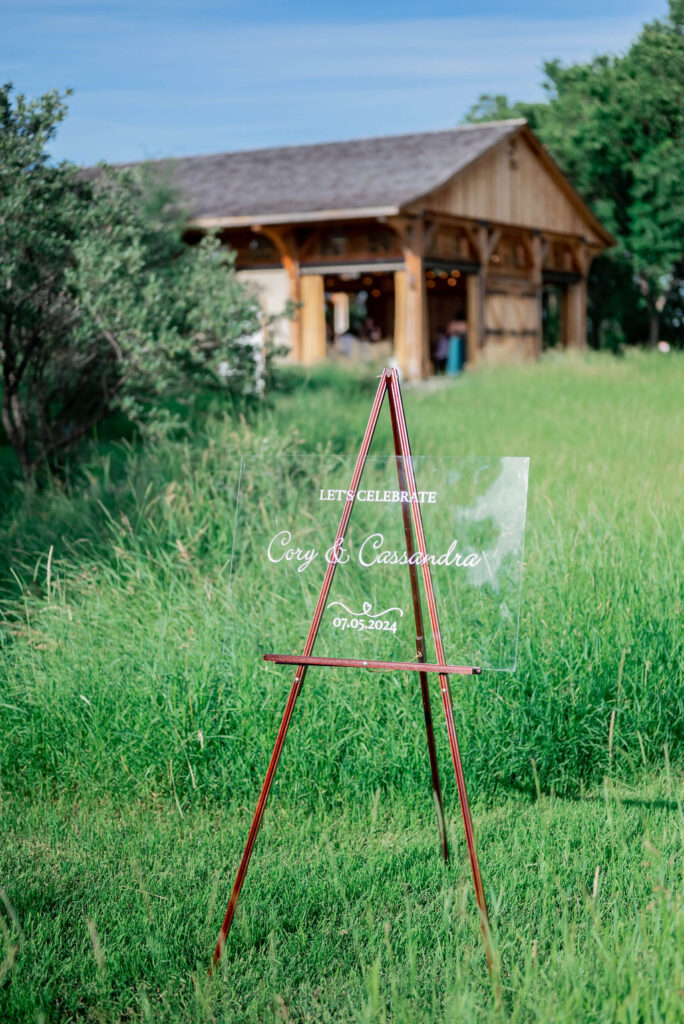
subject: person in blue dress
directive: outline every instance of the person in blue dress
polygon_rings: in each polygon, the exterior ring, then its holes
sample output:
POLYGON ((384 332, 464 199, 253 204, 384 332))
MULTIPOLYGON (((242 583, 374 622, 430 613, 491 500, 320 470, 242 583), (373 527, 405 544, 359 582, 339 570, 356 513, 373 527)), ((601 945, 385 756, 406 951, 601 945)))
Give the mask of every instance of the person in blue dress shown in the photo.
POLYGON ((462 370, 465 363, 467 324, 464 319, 455 319, 449 322, 447 330, 449 341, 447 358, 446 363, 446 371, 448 375, 458 375, 462 370))

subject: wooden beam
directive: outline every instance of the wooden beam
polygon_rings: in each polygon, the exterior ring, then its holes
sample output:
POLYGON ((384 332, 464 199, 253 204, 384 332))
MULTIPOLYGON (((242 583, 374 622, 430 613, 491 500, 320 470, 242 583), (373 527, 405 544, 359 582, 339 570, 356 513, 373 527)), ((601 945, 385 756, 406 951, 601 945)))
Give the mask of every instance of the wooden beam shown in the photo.
POLYGON ((498 245, 502 235, 502 228, 497 228, 495 229, 488 229, 485 252, 486 252, 486 257, 485 262, 488 264, 498 245))
POLYGON ((271 241, 278 253, 288 278, 290 298, 295 307, 293 316, 290 322, 291 350, 291 358, 296 362, 302 362, 301 287, 300 262, 295 234, 291 229, 277 228, 271 226, 257 225, 252 225, 252 230, 263 235, 271 241))
POLYGON ((582 236, 535 226, 531 224, 516 224, 499 221, 489 218, 484 222, 458 215, 435 210, 427 207, 423 215, 431 222, 435 222, 442 227, 452 225, 464 230, 470 239, 476 237, 477 229, 485 223, 487 227, 494 229, 500 228, 504 230, 525 230, 531 232, 542 232, 543 237, 548 240, 572 242, 578 243, 582 242, 589 248, 593 249, 593 256, 603 251, 603 247, 596 245, 592 245, 582 236))
POLYGON ((469 243, 476 262, 481 262, 481 251, 480 247, 481 243, 481 238, 480 233, 476 225, 468 223, 463 223, 461 226, 469 243))
POLYGON ((577 271, 582 277, 586 278, 591 258, 584 242, 573 239, 569 242, 572 255, 572 259, 575 264, 577 271))
POLYGON ((439 225, 436 220, 425 221, 425 225, 423 239, 423 254, 424 256, 429 253, 432 249, 436 236, 439 225))
POLYGON ((313 252, 322 235, 323 227, 320 226, 315 228, 310 232, 309 236, 304 242, 299 245, 299 260, 300 264, 306 261, 313 252))
POLYGON ((534 233, 525 230, 521 231, 519 236, 525 250, 526 256, 531 267, 533 267, 535 263, 534 233))
POLYGON ((410 244, 411 240, 411 236, 410 227, 414 219, 407 216, 393 216, 386 218, 386 223, 395 233, 399 239, 403 248, 410 244))
POLYGON ((212 230, 218 228, 251 228, 257 220, 263 225, 276 226, 296 225, 310 223, 328 223, 332 221, 348 220, 350 221, 376 219, 397 215, 401 212, 397 206, 390 207, 367 207, 353 209, 337 208, 313 211, 294 211, 290 213, 266 213, 219 217, 210 216, 193 218, 186 223, 189 228, 207 229, 212 230))

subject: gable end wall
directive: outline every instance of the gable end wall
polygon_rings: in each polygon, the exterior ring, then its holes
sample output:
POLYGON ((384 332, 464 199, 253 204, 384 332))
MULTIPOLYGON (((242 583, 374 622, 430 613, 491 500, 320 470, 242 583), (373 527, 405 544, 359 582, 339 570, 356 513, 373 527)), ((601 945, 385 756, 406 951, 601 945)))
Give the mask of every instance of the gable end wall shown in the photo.
POLYGON ((603 249, 604 244, 557 183, 542 165, 524 136, 518 135, 473 164, 449 183, 424 198, 420 205, 426 210, 581 237, 603 249))

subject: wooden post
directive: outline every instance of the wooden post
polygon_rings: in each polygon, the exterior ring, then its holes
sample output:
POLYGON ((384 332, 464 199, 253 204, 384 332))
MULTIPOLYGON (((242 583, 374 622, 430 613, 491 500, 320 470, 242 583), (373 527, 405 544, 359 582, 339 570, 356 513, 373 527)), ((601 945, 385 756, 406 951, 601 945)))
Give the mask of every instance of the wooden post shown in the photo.
POLYGON ((321 274, 302 275, 300 282, 302 307, 300 316, 301 326, 301 362, 305 365, 310 365, 324 360, 327 354, 326 341, 324 279, 321 274))
POLYGON ((424 221, 411 218, 390 218, 387 223, 398 233, 404 253, 404 271, 395 271, 395 354, 403 375, 410 380, 430 375, 432 371, 429 340, 429 319, 424 266, 424 256, 426 233, 424 221))
POLYGON ((571 243, 572 256, 576 271, 581 275, 580 281, 566 286, 563 298, 562 310, 563 314, 562 335, 564 347, 587 348, 587 319, 586 315, 587 299, 587 278, 592 255, 589 249, 582 239, 573 239, 571 243))
POLYGON ((432 370, 429 349, 429 332, 427 294, 422 253, 407 249, 405 255, 407 283, 406 298, 406 334, 407 364, 404 372, 407 379, 416 379, 422 376, 429 376, 432 370))
POLYGON ((537 356, 541 355, 543 348, 543 277, 542 273, 544 246, 542 236, 538 233, 534 233, 530 239, 531 277, 535 291, 536 309, 536 326, 537 335, 534 348, 537 356))
POLYGON ((467 363, 472 367, 478 364, 480 356, 480 351, 484 343, 484 303, 485 281, 484 272, 480 269, 477 273, 468 274, 466 279, 467 321, 467 348, 466 353, 467 363))
POLYGON ((587 294, 586 279, 582 278, 578 282, 566 286, 562 302, 563 319, 562 330, 563 346, 568 347, 585 348, 587 344, 587 333, 586 310, 587 294))
POLYGON ((394 295, 395 299, 394 314, 394 357, 401 370, 402 374, 406 375, 408 370, 407 328, 406 323, 407 295, 407 271, 403 269, 394 272, 394 295))
POLYGON ((468 225, 465 229, 470 245, 476 258, 480 262, 479 270, 475 273, 468 275, 466 286, 467 290, 467 360, 471 366, 477 365, 486 341, 486 323, 485 304, 487 273, 490 257, 500 238, 501 230, 491 232, 486 224, 480 224, 475 227, 468 225))

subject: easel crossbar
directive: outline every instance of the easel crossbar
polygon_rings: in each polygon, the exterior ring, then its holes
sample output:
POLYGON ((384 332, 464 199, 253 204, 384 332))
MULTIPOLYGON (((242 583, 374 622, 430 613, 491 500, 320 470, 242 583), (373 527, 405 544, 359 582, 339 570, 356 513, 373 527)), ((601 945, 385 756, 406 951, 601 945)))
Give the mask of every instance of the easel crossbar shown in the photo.
POLYGON ((457 675, 479 675, 483 670, 479 667, 428 664, 420 662, 401 662, 320 657, 294 655, 264 654, 262 660, 278 664, 338 667, 367 668, 371 670, 384 670, 409 671, 457 675))

